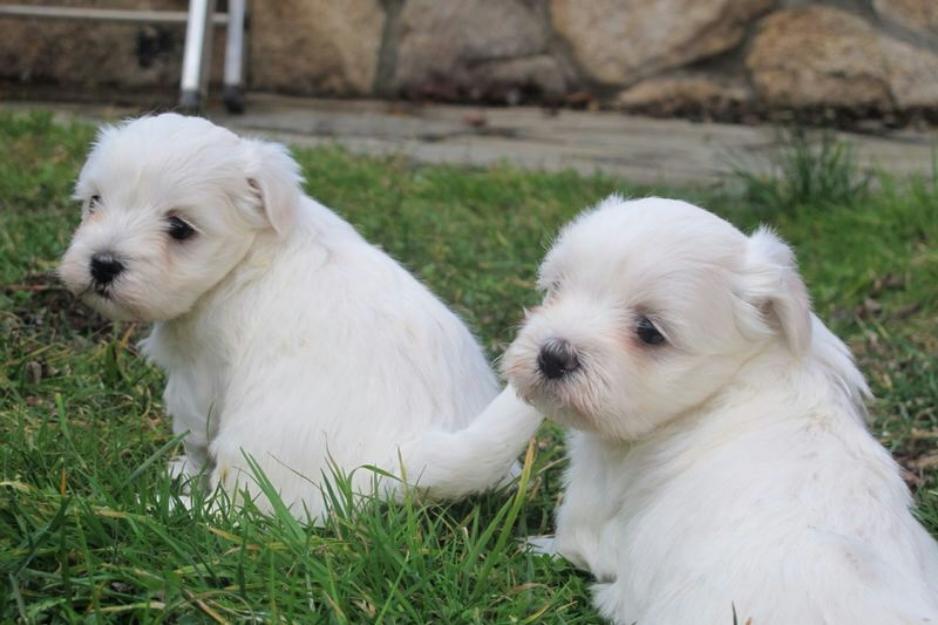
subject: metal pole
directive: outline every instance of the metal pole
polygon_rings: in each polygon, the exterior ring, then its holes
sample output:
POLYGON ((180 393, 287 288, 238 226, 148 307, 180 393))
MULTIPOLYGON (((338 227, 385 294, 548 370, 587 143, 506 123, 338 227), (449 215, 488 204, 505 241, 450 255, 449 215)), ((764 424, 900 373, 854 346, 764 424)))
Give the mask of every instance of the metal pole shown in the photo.
POLYGON ((244 102, 242 88, 244 60, 246 5, 246 0, 228 0, 228 19, 225 58, 223 100, 229 112, 241 114, 244 110, 244 102))
POLYGON ((185 111, 196 112, 200 109, 203 97, 207 91, 212 35, 211 19, 215 8, 215 0, 190 0, 186 33, 179 106, 185 111))

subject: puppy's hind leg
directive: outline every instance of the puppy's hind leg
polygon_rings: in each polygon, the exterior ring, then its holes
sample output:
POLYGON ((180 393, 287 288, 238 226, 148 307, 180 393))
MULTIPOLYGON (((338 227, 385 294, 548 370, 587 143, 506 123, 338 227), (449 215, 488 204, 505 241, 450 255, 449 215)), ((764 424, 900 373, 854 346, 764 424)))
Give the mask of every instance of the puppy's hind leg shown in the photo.
POLYGON ((437 498, 456 499, 494 487, 511 475, 518 455, 542 422, 542 416, 535 409, 520 399, 509 384, 469 426, 456 432, 432 431, 400 447, 400 458, 405 481, 437 498))

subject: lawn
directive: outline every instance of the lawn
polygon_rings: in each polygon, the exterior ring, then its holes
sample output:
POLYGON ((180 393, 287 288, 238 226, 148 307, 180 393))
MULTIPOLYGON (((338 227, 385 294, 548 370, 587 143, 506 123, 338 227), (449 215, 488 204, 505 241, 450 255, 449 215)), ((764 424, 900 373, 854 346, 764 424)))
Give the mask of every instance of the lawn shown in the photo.
MULTIPOLYGON (((94 132, 89 126, 56 124, 48 115, 0 115, 0 368, 0 622, 201 622, 286 621, 300 623, 592 623, 598 620, 589 605, 589 579, 564 563, 523 553, 517 539, 550 530, 562 472, 562 443, 557 429, 547 424, 539 433, 528 484, 520 493, 502 492, 443 507, 410 499, 400 504, 372 504, 352 515, 340 483, 335 495, 338 512, 324 529, 306 528, 283 516, 266 517, 251 509, 225 510, 216 515, 180 509, 161 465, 177 450, 161 405, 162 376, 139 358, 133 343, 145 328, 106 322, 73 302, 50 275, 79 216, 69 191, 94 132)), ((339 212, 418 275, 469 322, 494 360, 510 341, 524 306, 537 302, 533 281, 537 264, 558 227, 583 208, 616 190, 626 195, 665 194, 699 202, 748 230, 761 221, 773 224, 795 247, 818 314, 850 343, 877 397, 870 405, 873 431, 903 464, 925 525, 938 534, 938 179, 896 181, 879 175, 868 181, 852 170, 849 154, 831 143, 814 150, 798 142, 784 153, 780 173, 769 177, 743 173, 714 189, 649 189, 608 177, 522 172, 506 166, 480 170, 413 166, 405 160, 359 158, 337 149, 298 151, 309 193, 339 212)))

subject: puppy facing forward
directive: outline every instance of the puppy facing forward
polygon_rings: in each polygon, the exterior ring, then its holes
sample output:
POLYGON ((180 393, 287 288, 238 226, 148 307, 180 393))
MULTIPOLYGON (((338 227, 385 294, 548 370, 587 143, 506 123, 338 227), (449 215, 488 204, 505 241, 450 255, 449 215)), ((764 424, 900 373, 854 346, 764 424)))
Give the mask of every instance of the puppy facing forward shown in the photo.
MULTIPOLYGON (((80 174, 75 193, 83 203, 83 219, 60 266, 60 274, 68 288, 107 317, 154 322, 142 351, 166 371, 165 405, 177 434, 185 433, 185 454, 170 466, 176 476, 208 475, 210 486, 257 492, 245 455, 253 457, 297 517, 320 519, 326 506, 319 482, 334 466, 353 474, 353 487, 370 492, 375 473, 353 470, 368 463, 396 473, 402 448, 415 459, 432 457, 442 436, 472 424, 497 393, 496 382, 480 348, 463 323, 410 274, 330 210, 303 194, 298 166, 283 146, 242 138, 203 119, 166 113, 103 129, 80 174), (422 439, 429 438, 435 447, 422 455, 422 439)), ((445 483, 440 495, 455 496, 486 488, 510 472, 512 459, 538 424, 538 417, 509 389, 493 403, 499 421, 505 419, 524 430, 498 450, 484 450, 466 475, 438 474, 422 463, 407 467, 416 479, 427 469, 445 483)), ((448 451, 447 461, 459 468, 477 450, 466 446, 448 451)))
POLYGON ((556 537, 534 543, 559 554, 595 575, 594 600, 601 613, 617 623, 648 625, 729 625, 733 618, 756 625, 904 625, 938 622, 938 546, 910 513, 911 500, 894 461, 866 430, 863 401, 869 392, 846 347, 812 313, 790 249, 770 231, 762 228, 748 238, 727 222, 688 203, 655 198, 632 201, 611 197, 567 226, 544 260, 539 277, 546 299, 529 317, 503 360, 509 381, 549 418, 571 427, 566 493, 556 516, 556 537))

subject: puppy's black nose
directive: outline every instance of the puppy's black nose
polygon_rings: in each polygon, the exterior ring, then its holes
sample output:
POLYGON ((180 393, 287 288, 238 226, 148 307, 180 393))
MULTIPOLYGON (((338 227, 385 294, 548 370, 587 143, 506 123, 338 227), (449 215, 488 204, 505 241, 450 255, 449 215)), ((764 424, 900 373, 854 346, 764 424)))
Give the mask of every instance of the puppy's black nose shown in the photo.
POLYGON ((579 368, 580 364, 572 346, 565 340, 554 339, 546 343, 540 350, 537 361, 538 367, 544 376, 552 380, 559 379, 579 368))
POLYGON ((90 269, 91 275, 96 284, 103 286, 110 284, 124 269, 124 265, 119 261, 110 253, 98 253, 91 256, 90 269))

